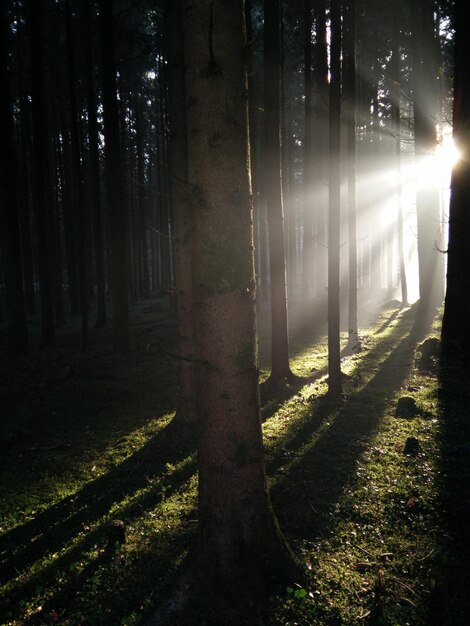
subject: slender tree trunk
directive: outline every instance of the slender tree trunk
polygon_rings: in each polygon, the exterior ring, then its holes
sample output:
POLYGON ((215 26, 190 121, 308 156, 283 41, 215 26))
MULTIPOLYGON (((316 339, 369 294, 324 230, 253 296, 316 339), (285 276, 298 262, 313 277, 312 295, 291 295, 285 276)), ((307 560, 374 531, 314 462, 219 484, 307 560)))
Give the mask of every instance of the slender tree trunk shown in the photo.
POLYGON ((113 0, 100 0, 100 25, 103 80, 103 112, 105 147, 105 164, 108 204, 110 216, 110 234, 113 316, 113 334, 114 350, 119 353, 126 353, 129 349, 128 274, 128 241, 127 236, 128 222, 126 208, 126 189, 124 184, 121 157, 119 118, 117 99, 116 72, 114 56, 113 0))
POLYGON ((44 39, 44 20, 45 4, 44 0, 36 0, 29 5, 30 13, 32 68, 32 113, 34 200, 36 232, 37 238, 37 252, 41 305, 41 347, 50 347, 55 345, 53 294, 53 282, 50 257, 53 244, 50 231, 51 227, 51 220, 48 187, 50 183, 49 176, 48 144, 49 138, 45 92, 44 39))
POLYGON ((93 227, 93 238, 96 278, 96 302, 97 310, 96 315, 95 328, 102 328, 106 323, 105 275, 104 266, 103 231, 100 186, 100 166, 98 140, 97 105, 97 101, 94 84, 92 44, 92 21, 91 0, 86 0, 82 5, 84 30, 85 34, 85 46, 84 50, 86 75, 86 104, 88 124, 88 176, 93 227))
POLYGON ((9 27, 5 3, 1 3, 0 10, 0 126, 0 224, 2 257, 5 286, 5 299, 7 326, 7 349, 10 356, 28 355, 29 347, 29 342, 24 300, 18 201, 16 190, 16 181, 17 175, 13 141, 13 120, 10 99, 10 92, 7 43, 9 31, 9 27))
POLYGON ((359 342, 358 325, 358 317, 357 236, 357 204, 356 181, 356 4, 355 0, 347 0, 344 16, 344 26, 345 32, 344 41, 345 69, 343 82, 345 94, 346 112, 347 157, 348 239, 349 272, 348 309, 348 345, 350 349, 357 350, 359 342))
POLYGON ((86 268, 86 260, 85 223, 83 189, 82 169, 80 151, 76 90, 75 66, 71 27, 71 14, 69 0, 65 0, 65 22, 67 58, 68 65, 70 121, 72 163, 72 169, 74 196, 74 208, 77 217, 76 221, 78 228, 77 238, 79 295, 81 319, 81 348, 82 352, 86 351, 88 340, 88 298, 86 268))
POLYGON ((399 272, 401 292, 401 303, 402 307, 408 306, 408 296, 405 258, 403 224, 401 157, 401 118, 400 101, 401 91, 400 68, 400 30, 397 16, 395 13, 394 18, 393 44, 391 66, 392 91, 391 114, 392 129, 395 139, 396 179, 397 219, 399 272))
POLYGON ((280 19, 279 0, 265 0, 264 5, 265 14, 264 29, 264 52, 265 74, 264 78, 265 142, 265 176, 269 241, 269 251, 271 286, 271 318, 272 322, 271 345, 272 359, 270 380, 275 382, 283 378, 292 379, 293 375, 289 367, 286 273, 284 231, 284 220, 282 200, 280 128, 280 52, 279 39, 280 19))
POLYGON ((331 38, 330 85, 329 150, 329 212, 328 235, 328 381, 329 395, 336 398, 342 393, 340 350, 340 187, 341 119, 341 0, 333 0, 331 7, 331 38))
POLYGON ((186 118, 186 93, 184 80, 183 27, 182 5, 180 0, 167 0, 165 26, 169 70, 168 75, 169 118, 170 128, 168 151, 171 197, 174 227, 175 247, 176 299, 177 309, 180 359, 179 364, 179 392, 176 418, 179 423, 190 424, 196 420, 196 402, 197 388, 195 374, 194 324, 192 270, 192 233, 193 219, 190 200, 192 189, 188 181, 188 164, 186 118))
MULTIPOLYGON (((25 291, 25 302, 27 312, 31 315, 35 315, 36 311, 36 303, 34 283, 34 257, 31 222, 31 210, 30 189, 29 185, 21 185, 19 189, 19 200, 20 204, 19 211, 22 253, 22 260, 24 276, 23 279, 25 291)), ((20 101, 20 121, 21 125, 20 134, 20 140, 21 146, 17 163, 18 163, 19 175, 24 181, 30 181, 31 139, 31 128, 30 105, 27 96, 21 94, 20 101)))
POLYGON ((63 138, 62 147, 62 208, 64 227, 65 249, 69 302, 71 315, 76 315, 79 311, 79 293, 78 268, 76 242, 76 224, 74 211, 73 192, 72 160, 70 142, 69 126, 66 122, 65 117, 65 112, 62 112, 60 124, 61 124, 61 133, 63 138))
POLYGON ((315 0, 314 4, 316 41, 314 50, 315 56, 313 65, 315 92, 315 135, 318 141, 317 145, 315 167, 315 187, 318 192, 318 197, 314 215, 314 230, 316 241, 315 252, 313 261, 315 269, 316 281, 316 294, 321 304, 325 303, 327 280, 327 218, 328 196, 327 182, 328 174, 327 170, 328 154, 329 79, 326 5, 325 0, 315 0))
POLYGON ((313 83, 312 60, 312 31, 313 27, 312 0, 305 0, 304 5, 304 76, 305 90, 304 113, 304 153, 303 186, 304 195, 303 210, 303 247, 302 270, 302 298, 309 299, 312 284, 314 240, 313 225, 313 189, 314 167, 313 140, 313 83))
MULTIPOLYGON (((419 166, 426 159, 432 158, 437 142, 435 101, 437 97, 435 86, 437 69, 432 51, 436 48, 433 43, 434 36, 433 13, 432 4, 427 0, 419 0, 412 10, 413 22, 413 94, 415 149, 415 154, 419 166)), ((419 266, 420 318, 427 318, 442 301, 442 286, 439 279, 441 258, 438 249, 440 222, 440 206, 438 189, 433 180, 418 181, 416 198, 417 224, 418 262, 419 266)))

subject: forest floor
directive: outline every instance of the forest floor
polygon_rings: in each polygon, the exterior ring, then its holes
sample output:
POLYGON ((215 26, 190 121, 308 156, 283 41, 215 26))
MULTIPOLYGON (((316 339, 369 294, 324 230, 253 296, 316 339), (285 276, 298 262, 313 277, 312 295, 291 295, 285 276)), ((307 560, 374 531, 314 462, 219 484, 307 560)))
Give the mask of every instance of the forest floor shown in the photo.
MULTIPOLYGON (((322 626, 388 625, 457 626, 467 624, 470 613, 470 451, 469 386, 438 369, 438 340, 422 343, 430 336, 439 334, 439 319, 427 327, 417 324, 415 307, 401 310, 395 301, 382 308, 377 319, 361 332, 361 351, 343 356, 344 398, 336 405, 326 399, 326 338, 293 334, 291 345, 292 368, 303 380, 296 384, 261 389, 263 425, 269 485, 274 508, 286 537, 306 569, 305 580, 259 601, 260 611, 257 616, 240 616, 236 624, 322 626)), ((174 413, 178 364, 175 360, 176 323, 163 300, 151 299, 132 308, 132 352, 124 358, 111 354, 111 329, 91 330, 89 352, 80 355, 78 320, 58 331, 58 348, 39 351, 16 363, 0 361, 0 625, 125 626, 144 623, 163 599, 197 529, 195 454, 188 442, 173 438, 167 427, 174 413), (125 521, 126 542, 115 542, 113 520, 125 521)), ((186 623, 198 626, 220 623, 194 614, 186 623)))

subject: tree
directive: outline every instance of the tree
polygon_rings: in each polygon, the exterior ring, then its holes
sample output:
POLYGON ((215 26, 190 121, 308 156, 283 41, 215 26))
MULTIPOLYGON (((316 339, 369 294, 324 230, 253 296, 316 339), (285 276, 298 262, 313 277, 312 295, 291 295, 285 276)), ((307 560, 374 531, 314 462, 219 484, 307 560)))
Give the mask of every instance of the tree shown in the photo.
POLYGON ((106 324, 105 275, 104 267, 103 234, 101 199, 99 180, 100 176, 100 165, 98 141, 97 102, 94 81, 92 45, 92 21, 91 0, 86 0, 81 3, 83 26, 85 37, 84 57, 86 77, 86 106, 88 126, 87 132, 89 157, 88 178, 93 224, 93 237, 96 273, 97 301, 97 311, 95 327, 100 328, 106 324))
MULTIPOLYGON (((437 145, 436 124, 436 108, 437 93, 435 88, 437 69, 433 3, 428 0, 419 0, 412 9, 413 27, 413 94, 415 153, 419 163, 433 156, 437 145)), ((416 196, 418 260, 419 266, 420 318, 427 317, 435 307, 441 304, 442 298, 441 267, 441 256, 438 250, 440 237, 439 231, 441 222, 439 192, 434 180, 419 181, 416 196)))
POLYGON ((10 84, 8 64, 8 52, 7 43, 9 39, 9 24, 5 2, 0 5, 0 118, 0 181, 0 223, 2 258, 5 283, 5 299, 7 315, 7 345, 8 353, 13 356, 26 355, 29 350, 28 330, 26 320, 23 288, 21 250, 19 226, 18 203, 16 188, 17 179, 13 137, 13 120, 10 101, 10 84))
POLYGON ((169 126, 170 133, 168 147, 171 198, 174 223, 175 249, 176 299, 178 322, 179 350, 179 390, 177 416, 178 421, 182 420, 186 423, 196 421, 196 412, 195 401, 197 388, 195 378, 194 347, 192 267, 192 215, 190 199, 191 195, 191 188, 188 182, 188 164, 184 73, 183 34, 183 20, 181 0, 167 0, 165 21, 166 45, 169 70, 168 74, 169 126))
POLYGON ((269 244, 269 252, 271 287, 271 371, 270 380, 275 382, 285 378, 291 380, 295 377, 290 369, 288 350, 288 331, 285 246, 284 235, 284 220, 282 198, 281 171, 280 114, 280 19, 279 0, 265 0, 264 5, 264 103, 265 135, 265 175, 269 244))
POLYGON ((37 0, 29 5, 30 17, 32 71, 32 119, 33 151, 34 205, 36 222, 37 258, 40 288, 41 310, 41 346, 46 347, 55 346, 53 291, 53 278, 51 256, 55 244, 51 235, 52 230, 50 210, 49 145, 49 129, 45 89, 44 19, 45 9, 45 0, 37 0))
POLYGON ((303 182, 304 190, 303 233, 302 285, 303 296, 308 300, 312 278, 312 274, 314 270, 312 261, 314 240, 313 233, 313 188, 314 166, 313 139, 313 81, 312 60, 313 0, 305 0, 304 5, 304 64, 305 100, 304 106, 305 116, 304 145, 304 178, 303 182))
POLYGON ((400 37, 399 18, 395 10, 393 17, 391 72, 392 89, 391 90, 391 117, 392 131, 395 137, 396 181, 397 221, 399 270, 401 293, 401 299, 402 307, 408 306, 408 293, 405 260, 403 222, 401 158, 401 114, 400 101, 401 97, 400 60, 400 37))
POLYGON ((88 301, 86 267, 86 233, 84 209, 84 198, 79 136, 78 116, 76 91, 75 64, 72 37, 70 1, 65 0, 65 21, 66 43, 69 82, 68 87, 69 94, 72 165, 71 170, 72 174, 74 199, 74 212, 76 216, 77 234, 79 295, 81 318, 81 350, 86 352, 88 340, 88 301))
POLYGON ((345 32, 344 41, 345 66, 343 82, 346 105, 347 163, 348 204, 348 232, 349 254, 349 286, 348 293, 349 297, 348 318, 348 345, 353 350, 358 348, 359 339, 358 332, 358 304, 357 291, 358 287, 357 266, 357 225, 356 170, 356 4, 355 0, 348 0, 344 13, 344 28, 345 32))
POLYGON ((461 158, 454 168, 452 176, 449 222, 448 262, 444 313, 442 327, 442 344, 443 354, 451 361, 468 371, 470 343, 470 273, 468 269, 470 265, 470 161, 469 157, 470 145, 470 77, 468 71, 468 56, 470 52, 470 41, 467 35, 466 26, 470 17, 470 8, 465 0, 457 0, 455 25, 456 29, 455 44, 453 130, 454 141, 461 152, 461 158))
POLYGON ((255 311, 255 289, 246 87, 247 81, 243 58, 246 41, 242 0, 227 3, 222 0, 185 0, 184 5, 187 122, 188 126, 188 182, 191 186, 191 207, 194 217, 194 261, 193 266, 195 343, 198 381, 199 461, 198 537, 187 566, 185 593, 197 593, 201 587, 216 594, 221 592, 236 606, 245 595, 255 594, 270 583, 273 577, 283 578, 296 572, 294 559, 281 534, 271 507, 266 485, 259 407, 255 311))
POLYGON ((103 113, 105 148, 105 167, 110 219, 111 264, 113 308, 113 330, 114 350, 119 353, 126 353, 129 349, 128 274, 128 253, 126 197, 121 158, 119 115, 117 97, 113 17, 113 0, 100 0, 100 28, 102 59, 103 105, 103 113))
POLYGON ((328 239, 328 392, 331 397, 338 397, 342 391, 340 349, 340 187, 341 119, 341 0, 333 0, 331 6, 331 33, 330 92, 329 135, 329 204, 328 239))

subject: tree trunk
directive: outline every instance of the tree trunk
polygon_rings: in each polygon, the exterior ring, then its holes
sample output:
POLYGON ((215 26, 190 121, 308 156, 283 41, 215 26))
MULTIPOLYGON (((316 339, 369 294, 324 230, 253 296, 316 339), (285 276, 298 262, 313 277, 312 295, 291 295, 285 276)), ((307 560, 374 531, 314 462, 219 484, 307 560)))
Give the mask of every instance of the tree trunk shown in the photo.
POLYGON ((313 4, 312 0, 305 0, 304 7, 304 76, 305 90, 304 113, 305 122, 304 127, 304 152, 303 185, 304 196, 303 209, 303 247, 302 270, 302 296, 308 302, 312 283, 314 238, 313 227, 313 191, 314 165, 313 142, 313 86, 312 57, 312 37, 313 21, 312 8, 313 4))
POLYGON ((195 379, 193 305, 192 264, 192 214, 190 200, 192 189, 188 181, 188 164, 184 74, 183 33, 183 18, 180 0, 167 0, 165 21, 166 47, 169 68, 168 77, 169 118, 170 130, 168 150, 171 195, 175 243, 176 298, 177 309, 179 344, 179 393, 176 417, 179 423, 192 424, 196 418, 196 408, 195 403, 197 388, 195 379))
POLYGON ((75 68, 71 27, 71 14, 69 0, 65 0, 65 23, 67 58, 68 67, 70 119, 72 165, 72 173, 74 196, 74 211, 77 217, 76 221, 78 229, 77 235, 79 296, 81 319, 81 352, 86 351, 88 340, 88 298, 86 273, 85 224, 82 171, 78 125, 75 68))
POLYGON ((345 8, 344 23, 345 34, 344 40, 345 69, 343 82, 344 86, 346 113, 347 157, 348 241, 349 270, 348 309, 348 345, 351 350, 357 350, 359 342, 358 327, 358 315, 357 240, 357 211, 356 188, 356 4, 355 0, 348 0, 345 8))
POLYGON ((401 168, 401 116, 400 101, 401 91, 400 68, 400 29, 397 15, 395 13, 394 17, 393 46, 392 50, 391 69, 392 90, 391 115, 392 129, 395 139, 396 179, 397 220, 399 272, 401 292, 401 301, 402 307, 408 306, 408 297, 404 243, 403 218, 401 168))
MULTIPOLYGON (((199 458, 199 527, 196 545, 189 558, 186 592, 204 597, 200 588, 206 591, 208 602, 220 593, 234 611, 247 596, 257 599, 260 588, 266 589, 273 576, 284 578, 296 570, 294 560, 277 526, 267 493, 259 410, 255 313, 255 289, 246 89, 247 83, 242 54, 246 43, 242 0, 227 3, 221 0, 185 0, 186 101, 192 104, 187 108, 189 183, 191 187, 191 206, 195 220, 194 240, 195 332, 198 376, 198 411, 200 423, 199 458)), ((209 606, 212 613, 219 611, 221 620, 225 607, 209 606)))
MULTIPOLYGON (((444 313, 442 328, 442 349, 446 357, 468 372, 470 359, 470 271, 470 160, 465 156, 454 166, 451 185, 447 279, 444 313)), ((470 52, 470 42, 467 31, 470 15, 470 8, 464 0, 456 0, 456 23, 454 87, 453 132, 454 141, 463 155, 467 155, 470 148, 470 75, 468 71, 468 60, 470 52)))
MULTIPOLYGON (((435 87, 437 69, 432 52, 435 47, 433 42, 434 36, 433 12, 432 4, 426 0, 419 0, 413 10, 413 93, 415 152, 419 170, 425 160, 431 158, 437 145, 436 126, 436 111, 435 102, 437 95, 435 87)), ((442 287, 440 279, 442 257, 437 249, 440 238, 440 206, 438 189, 433 180, 418 181, 416 197, 418 258, 419 270, 419 315, 421 319, 428 317, 442 301, 442 287)))
MULTIPOLYGON (((33 248, 31 218, 31 206, 30 189, 29 185, 21 185, 18 191, 19 195, 19 212, 21 239, 24 291, 25 289, 25 302, 27 313, 34 316, 36 312, 36 306, 34 282, 34 257, 33 248)), ((28 95, 20 94, 20 141, 21 145, 17 162, 19 171, 19 176, 26 181, 30 181, 31 155, 31 126, 30 105, 28 95)))
POLYGON ((290 369, 288 351, 288 335, 286 270, 281 175, 280 116, 280 58, 279 33, 280 21, 279 0, 265 0, 264 5, 265 14, 264 27, 264 55, 265 71, 264 82, 265 136, 265 176, 269 241, 269 251, 271 286, 271 353, 272 357, 270 381, 275 382, 284 378, 290 379, 294 376, 290 369))
POLYGON ((32 110, 34 203, 36 222, 38 270, 39 276, 41 307, 41 347, 50 347, 55 345, 52 267, 51 258, 51 252, 54 244, 51 238, 51 219, 49 201, 49 166, 48 151, 49 134, 45 93, 44 38, 44 0, 37 0, 29 4, 30 16, 32 69, 32 110))
POLYGON ((330 94, 329 137, 329 212, 328 235, 328 392, 331 397, 339 397, 342 391, 340 351, 340 190, 341 116, 341 0, 333 0, 331 7, 331 33, 330 94))
POLYGON ((118 353, 126 353, 129 349, 128 274, 128 244, 127 235, 128 223, 126 207, 125 187, 121 160, 119 117, 117 101, 116 74, 114 51, 113 4, 112 0, 100 0, 100 27, 102 58, 103 86, 103 112, 105 147, 105 162, 108 208, 110 216, 110 234, 113 318, 113 340, 114 350, 118 353))
POLYGON ((0 222, 2 258, 5 286, 5 298, 7 329, 7 351, 10 356, 26 355, 29 350, 29 343, 24 300, 18 202, 16 191, 16 184, 17 176, 13 140, 13 120, 10 99, 10 93, 7 44, 9 32, 9 27, 5 3, 0 5, 0 85, 2 85, 0 93, 0 222))
POLYGON ((97 100, 94 85, 92 43, 92 23, 91 0, 86 0, 82 5, 84 30, 86 39, 84 51, 85 57, 86 85, 86 104, 88 123, 88 176, 93 227, 93 241, 95 261, 96 281, 96 302, 97 310, 96 315, 95 328, 102 328, 106 323, 105 277, 104 266, 103 231, 100 186, 100 169, 98 139, 97 108, 97 100))

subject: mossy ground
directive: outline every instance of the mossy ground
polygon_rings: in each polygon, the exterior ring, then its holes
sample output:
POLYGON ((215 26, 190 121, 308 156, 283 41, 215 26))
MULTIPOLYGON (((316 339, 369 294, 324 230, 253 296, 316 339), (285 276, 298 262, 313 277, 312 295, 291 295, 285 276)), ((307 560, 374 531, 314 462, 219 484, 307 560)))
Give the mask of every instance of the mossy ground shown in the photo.
MULTIPOLYGON (((414 308, 401 310, 392 302, 369 328, 361 330, 362 351, 343 356, 344 396, 337 404, 326 399, 326 339, 292 337, 292 366, 299 382, 262 390, 262 412, 268 476, 274 508, 287 537, 305 567, 306 580, 281 591, 277 597, 258 599, 267 609, 262 621, 241 616, 239 624, 294 625, 395 625, 464 624, 468 611, 468 532, 461 516, 468 518, 470 442, 465 389, 440 380, 435 357, 419 353, 420 342, 440 328, 418 328, 414 308), (403 394, 414 398, 420 412, 409 418, 395 417, 396 402, 403 394), (419 440, 417 456, 403 454, 409 436, 419 440)), ((14 626, 40 624, 111 626, 141 624, 162 600, 197 528, 195 457, 190 445, 168 433, 176 399, 175 323, 164 302, 153 300, 133 309, 132 326, 133 351, 126 359, 111 356, 109 330, 91 332, 89 353, 79 355, 78 329, 72 325, 59 332, 59 348, 39 353, 17 364, 3 362, 0 395, 2 411, 0 486, 0 623, 14 626), (112 519, 126 521, 126 543, 109 546, 108 531, 112 519)), ((205 623, 195 614, 194 625, 205 623)))

